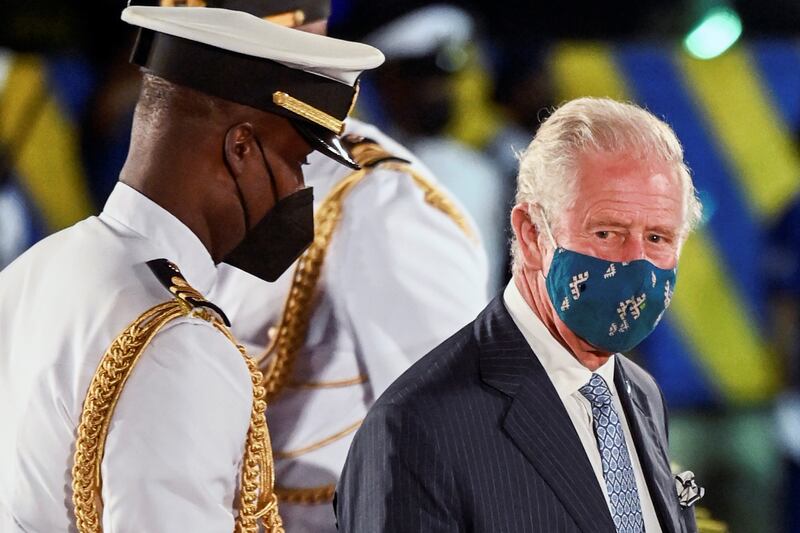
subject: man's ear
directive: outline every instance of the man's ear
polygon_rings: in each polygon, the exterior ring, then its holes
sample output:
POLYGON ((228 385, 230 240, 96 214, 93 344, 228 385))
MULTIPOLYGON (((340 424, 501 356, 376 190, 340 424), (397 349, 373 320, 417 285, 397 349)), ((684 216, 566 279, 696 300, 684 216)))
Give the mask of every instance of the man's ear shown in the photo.
POLYGON ((541 245, 540 233, 538 229, 531 219, 530 214, 530 204, 524 203, 519 203, 512 208, 511 219, 511 223, 519 248, 525 268, 532 270, 543 270, 544 266, 544 250, 541 245))
POLYGON ((223 155, 227 166, 233 177, 237 179, 245 173, 248 162, 251 158, 254 148, 254 136, 252 124, 246 122, 232 126, 225 134, 223 149, 223 155))

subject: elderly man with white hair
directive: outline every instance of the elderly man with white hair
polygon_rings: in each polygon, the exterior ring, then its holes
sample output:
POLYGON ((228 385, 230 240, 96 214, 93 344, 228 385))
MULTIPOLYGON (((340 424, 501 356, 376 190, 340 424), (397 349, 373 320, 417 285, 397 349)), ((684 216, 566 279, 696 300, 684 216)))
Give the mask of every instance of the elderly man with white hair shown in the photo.
POLYGON ((546 120, 521 158, 516 204, 512 211, 514 272, 510 285, 479 316, 406 372, 378 399, 355 438, 337 491, 337 515, 341 531, 424 532, 687 532, 696 531, 692 505, 702 493, 689 473, 672 476, 667 451, 667 413, 660 390, 651 376, 623 355, 656 328, 673 296, 681 245, 700 218, 700 206, 678 141, 669 126, 639 107, 606 99, 583 98, 566 103, 546 120))

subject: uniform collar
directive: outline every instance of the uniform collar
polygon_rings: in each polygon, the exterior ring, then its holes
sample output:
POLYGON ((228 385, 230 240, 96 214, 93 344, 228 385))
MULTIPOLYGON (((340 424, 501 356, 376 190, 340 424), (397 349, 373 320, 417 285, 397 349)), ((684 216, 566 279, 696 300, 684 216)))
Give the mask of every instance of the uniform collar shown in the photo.
MULTIPOLYGON (((544 324, 528 305, 520 293, 513 279, 508 284, 503 295, 505 305, 515 324, 522 333, 534 353, 539 360, 562 401, 573 395, 591 379, 592 372, 584 366, 562 345, 556 340, 544 324)), ((614 372, 615 358, 613 354, 605 364, 598 368, 595 372, 603 377, 612 393, 616 394, 614 383, 614 372)))
POLYGON ((118 182, 110 195, 100 216, 101 219, 112 219, 152 242, 157 249, 156 256, 147 259, 165 258, 173 262, 178 266, 186 280, 202 294, 207 295, 214 285, 217 273, 216 267, 210 254, 198 237, 184 224, 168 211, 128 185, 118 182))

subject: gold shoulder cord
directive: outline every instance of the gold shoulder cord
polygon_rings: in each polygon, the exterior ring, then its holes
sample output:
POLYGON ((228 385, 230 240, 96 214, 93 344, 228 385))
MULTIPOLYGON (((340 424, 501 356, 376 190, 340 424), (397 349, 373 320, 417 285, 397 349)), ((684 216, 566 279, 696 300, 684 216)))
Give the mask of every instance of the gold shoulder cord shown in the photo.
POLYGON ((277 498, 273 491, 274 475, 272 452, 265 416, 266 404, 264 397, 263 376, 254 360, 248 357, 243 347, 237 344, 229 330, 216 315, 201 306, 205 300, 180 277, 174 276, 170 288, 177 298, 156 306, 142 314, 117 337, 105 353, 93 377, 85 400, 78 430, 72 473, 73 503, 78 531, 82 533, 100 533, 102 529, 102 488, 101 467, 108 430, 117 403, 130 373, 144 351, 158 332, 171 321, 181 317, 192 316, 208 321, 236 345, 249 368, 253 390, 253 400, 240 481, 239 510, 235 525, 235 533, 256 533, 261 519, 268 533, 284 533, 282 522, 279 515, 277 498))
MULTIPOLYGON (((408 163, 400 161, 373 141, 355 144, 351 151, 354 158, 362 167, 345 178, 334 187, 315 214, 315 237, 313 243, 299 259, 275 337, 257 362, 265 371, 266 401, 271 402, 281 393, 290 378, 295 357, 304 344, 313 307, 312 302, 327 251, 342 214, 343 202, 349 192, 368 175, 370 170, 378 166, 402 172, 411 176, 417 186, 423 190, 426 202, 450 217, 469 238, 474 240, 475 236, 466 219, 444 193, 417 172, 408 163)), ((294 488, 276 487, 275 491, 282 502, 311 505, 333 501, 334 484, 308 488, 294 488)))

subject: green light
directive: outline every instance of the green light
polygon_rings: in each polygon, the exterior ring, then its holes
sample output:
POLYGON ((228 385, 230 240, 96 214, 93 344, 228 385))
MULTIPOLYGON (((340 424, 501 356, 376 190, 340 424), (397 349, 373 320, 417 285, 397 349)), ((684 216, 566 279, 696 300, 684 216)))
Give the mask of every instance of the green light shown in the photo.
POLYGON ((711 59, 720 55, 732 46, 739 38, 742 32, 742 21, 736 12, 728 8, 721 7, 710 10, 695 28, 684 38, 684 46, 691 55, 700 59, 711 59))

